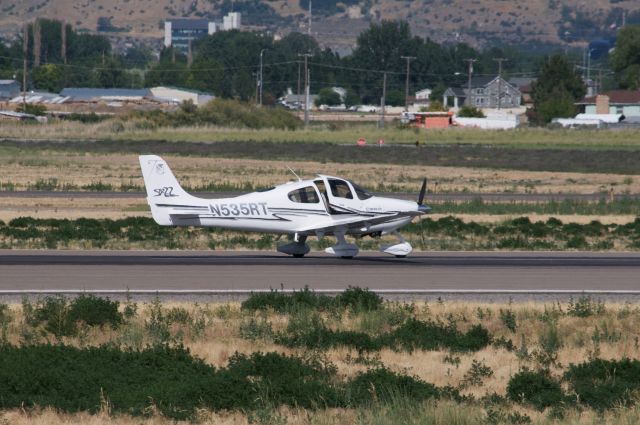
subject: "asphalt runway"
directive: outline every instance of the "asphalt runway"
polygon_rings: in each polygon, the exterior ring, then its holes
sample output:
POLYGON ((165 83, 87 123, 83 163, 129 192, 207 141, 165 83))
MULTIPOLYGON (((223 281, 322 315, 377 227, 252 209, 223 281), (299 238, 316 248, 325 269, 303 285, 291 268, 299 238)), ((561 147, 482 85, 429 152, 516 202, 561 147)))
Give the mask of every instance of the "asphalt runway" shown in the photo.
POLYGON ((467 293, 540 294, 593 292, 640 295, 640 253, 535 253, 457 252, 415 253, 405 259, 398 259, 374 252, 362 252, 356 258, 348 260, 313 252, 305 258, 297 259, 277 253, 241 251, 226 252, 212 251, 24 251, 0 250, 0 294, 75 292, 80 291, 115 293, 129 290, 133 293, 239 293, 274 288, 299 289, 307 285, 312 289, 329 292, 342 290, 350 285, 365 287, 391 294, 467 293))

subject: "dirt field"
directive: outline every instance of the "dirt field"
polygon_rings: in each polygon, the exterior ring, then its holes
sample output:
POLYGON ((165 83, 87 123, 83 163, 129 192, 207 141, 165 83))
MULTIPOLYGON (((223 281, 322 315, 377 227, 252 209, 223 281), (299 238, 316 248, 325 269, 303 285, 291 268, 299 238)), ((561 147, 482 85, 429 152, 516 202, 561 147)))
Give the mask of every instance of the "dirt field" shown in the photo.
MULTIPOLYGON (((310 178, 319 173, 346 177, 374 191, 390 191, 417 192, 424 177, 429 178, 429 191, 487 193, 495 192, 550 193, 606 193, 612 186, 617 193, 640 193, 640 176, 603 173, 592 173, 498 170, 486 168, 354 163, 344 164, 331 162, 240 159, 163 155, 181 184, 186 188, 203 190, 247 190, 274 185, 294 179, 287 167, 292 167, 302 178, 310 178)), ((42 151, 29 151, 0 156, 0 190, 94 190, 100 184, 111 187, 103 190, 142 190, 143 184, 136 154, 83 154, 42 151)))

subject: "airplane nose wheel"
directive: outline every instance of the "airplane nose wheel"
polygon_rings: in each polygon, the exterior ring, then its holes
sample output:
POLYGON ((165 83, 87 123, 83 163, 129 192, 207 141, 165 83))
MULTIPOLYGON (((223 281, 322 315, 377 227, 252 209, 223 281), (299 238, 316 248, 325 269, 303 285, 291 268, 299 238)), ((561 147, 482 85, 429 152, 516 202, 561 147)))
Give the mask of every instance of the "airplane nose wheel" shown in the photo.
POLYGON ((412 248, 410 244, 401 236, 399 232, 395 231, 392 233, 399 239, 399 243, 392 245, 388 245, 382 246, 380 250, 385 253, 390 254, 398 258, 406 258, 408 254, 412 252, 412 248))

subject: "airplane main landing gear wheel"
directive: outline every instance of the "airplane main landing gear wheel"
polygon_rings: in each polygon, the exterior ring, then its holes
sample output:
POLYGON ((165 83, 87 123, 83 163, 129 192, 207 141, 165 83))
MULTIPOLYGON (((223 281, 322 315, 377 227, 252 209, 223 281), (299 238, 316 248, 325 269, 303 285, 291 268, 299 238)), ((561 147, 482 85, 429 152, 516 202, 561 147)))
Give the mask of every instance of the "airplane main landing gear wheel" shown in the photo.
POLYGON ((302 258, 306 254, 310 252, 310 247, 306 242, 307 236, 296 236, 294 241, 284 245, 280 245, 277 247, 277 251, 286 254, 293 256, 295 258, 302 258))

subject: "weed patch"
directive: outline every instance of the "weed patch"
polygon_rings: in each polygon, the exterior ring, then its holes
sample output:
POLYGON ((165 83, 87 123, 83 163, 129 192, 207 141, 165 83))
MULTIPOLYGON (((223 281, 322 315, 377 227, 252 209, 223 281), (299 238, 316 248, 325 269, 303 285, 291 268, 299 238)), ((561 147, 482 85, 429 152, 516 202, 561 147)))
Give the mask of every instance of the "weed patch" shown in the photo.
POLYGON ((621 405, 628 406, 637 401, 636 394, 640 389, 640 361, 626 358, 621 360, 608 360, 596 359, 576 365, 571 364, 564 376, 570 387, 575 393, 579 402, 598 410, 606 409, 621 405))
POLYGON ((563 402, 564 396, 559 382, 550 376, 549 372, 544 370, 534 371, 524 369, 513 376, 509 381, 507 387, 507 397, 513 401, 517 402, 530 404, 540 411, 547 407, 557 405, 563 402))

